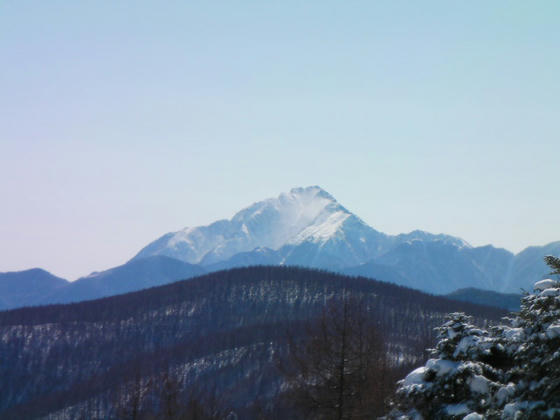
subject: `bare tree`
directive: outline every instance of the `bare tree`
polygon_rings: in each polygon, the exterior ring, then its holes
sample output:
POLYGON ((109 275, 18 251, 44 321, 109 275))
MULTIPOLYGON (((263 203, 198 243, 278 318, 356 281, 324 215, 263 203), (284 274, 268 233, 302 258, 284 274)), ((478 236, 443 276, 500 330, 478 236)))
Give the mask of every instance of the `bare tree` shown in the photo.
POLYGON ((184 409, 182 406, 181 397, 181 387, 182 389, 181 381, 167 369, 161 376, 160 380, 162 391, 161 389, 160 402, 161 418, 169 420, 175 420, 180 418, 184 409))
POLYGON ((215 390, 204 390, 192 388, 185 392, 183 399, 184 399, 180 420, 221 420, 226 418, 228 411, 225 407, 221 398, 220 398, 215 390))
POLYGON ((119 405, 117 412, 118 417, 123 419, 138 420, 143 417, 143 406, 146 398, 153 388, 153 382, 151 378, 143 378, 141 369, 139 365, 134 367, 134 376, 133 380, 127 383, 121 391, 119 405))
POLYGON ((345 296, 329 303, 318 320, 309 324, 305 329, 304 338, 299 340, 290 337, 289 356, 281 363, 281 369, 287 379, 289 390, 285 395, 304 415, 306 419, 333 419, 338 420, 371 418, 383 414, 385 398, 390 395, 392 388, 392 381, 383 337, 365 305, 357 299, 345 296))

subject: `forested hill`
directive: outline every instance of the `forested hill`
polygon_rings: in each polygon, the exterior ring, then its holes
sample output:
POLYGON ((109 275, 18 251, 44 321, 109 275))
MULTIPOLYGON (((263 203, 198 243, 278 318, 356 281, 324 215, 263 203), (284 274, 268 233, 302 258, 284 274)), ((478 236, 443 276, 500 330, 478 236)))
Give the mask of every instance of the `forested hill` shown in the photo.
POLYGON ((500 293, 488 290, 482 290, 474 288, 464 288, 444 296, 450 299, 474 303, 493 306, 505 309, 509 311, 516 312, 520 311, 520 304, 522 296, 521 294, 510 294, 500 293))
POLYGON ((279 391, 281 379, 275 371, 275 357, 283 352, 287 332, 296 331, 300 322, 319 316, 327 303, 343 294, 357 298, 367 305, 370 316, 375 318, 399 360, 408 357, 412 360, 447 312, 462 311, 474 315, 481 323, 498 319, 506 313, 499 309, 454 301, 371 279, 349 277, 327 272, 300 268, 259 266, 223 271, 142 291, 82 303, 25 308, 0 312, 0 374, 3 388, 11 391, 0 393, 0 418, 32 418, 57 413, 53 418, 75 418, 95 405, 97 412, 110 416, 120 402, 115 400, 123 385, 139 374, 140 365, 143 378, 160 374, 163 369, 170 369, 183 378, 182 387, 195 386, 199 389, 213 389, 224 398, 223 403, 239 411, 245 409, 260 395, 270 407, 279 391))

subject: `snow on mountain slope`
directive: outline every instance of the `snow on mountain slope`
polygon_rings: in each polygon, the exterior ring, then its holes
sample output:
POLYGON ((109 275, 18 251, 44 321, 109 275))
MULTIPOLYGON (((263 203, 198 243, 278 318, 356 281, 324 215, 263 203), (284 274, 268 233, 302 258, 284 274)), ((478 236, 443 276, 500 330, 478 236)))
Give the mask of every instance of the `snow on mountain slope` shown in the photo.
POLYGON ((451 245, 459 249, 466 248, 472 248, 472 246, 467 242, 460 238, 444 234, 434 234, 420 230, 415 230, 405 234, 400 234, 394 237, 395 244, 405 243, 409 243, 413 241, 432 242, 438 242, 446 244, 451 245))
POLYGON ((557 256, 560 255, 560 241, 556 241, 542 246, 532 246, 525 249, 518 253, 512 261, 507 277, 500 287, 495 288, 500 291, 518 293, 522 290, 530 290, 531 285, 531 280, 538 279, 543 279, 549 276, 551 269, 544 263, 544 256, 549 255, 557 256))
POLYGON ((292 251, 302 245, 314 244, 314 248, 320 248, 337 243, 339 247, 352 249, 351 253, 357 257, 347 265, 363 262, 376 255, 388 240, 387 236, 374 230, 342 206, 329 194, 318 186, 303 188, 294 188, 288 193, 253 204, 234 215, 232 219, 218 221, 207 226, 186 228, 180 231, 167 234, 150 244, 139 252, 134 258, 141 258, 151 255, 164 255, 192 263, 208 265, 226 260, 239 253, 251 251, 256 248, 266 248, 277 250, 287 246, 292 251))

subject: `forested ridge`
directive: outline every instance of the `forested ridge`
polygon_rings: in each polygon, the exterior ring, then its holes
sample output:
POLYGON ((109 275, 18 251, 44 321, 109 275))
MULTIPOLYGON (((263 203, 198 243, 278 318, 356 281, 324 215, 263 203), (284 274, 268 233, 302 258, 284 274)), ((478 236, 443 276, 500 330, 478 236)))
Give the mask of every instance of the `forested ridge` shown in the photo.
POLYGON ((258 266, 228 270, 133 293, 74 304, 25 308, 0 312, 0 373, 2 388, 0 395, 0 412, 3 418, 31 418, 45 416, 52 418, 72 418, 85 411, 118 418, 116 395, 121 395, 123 387, 136 377, 155 378, 167 371, 181 378, 181 389, 195 388, 219 393, 222 405, 239 413, 249 409, 256 402, 272 410, 283 383, 275 361, 288 351, 287 334, 297 337, 304 333, 303 323, 320 316, 327 304, 343 294, 361 301, 385 338, 395 363, 410 364, 420 360, 424 346, 432 339, 433 328, 441 324, 446 313, 460 311, 473 315, 478 323, 485 324, 504 315, 504 311, 494 308, 453 301, 371 279, 349 277, 322 271, 293 267, 258 266))

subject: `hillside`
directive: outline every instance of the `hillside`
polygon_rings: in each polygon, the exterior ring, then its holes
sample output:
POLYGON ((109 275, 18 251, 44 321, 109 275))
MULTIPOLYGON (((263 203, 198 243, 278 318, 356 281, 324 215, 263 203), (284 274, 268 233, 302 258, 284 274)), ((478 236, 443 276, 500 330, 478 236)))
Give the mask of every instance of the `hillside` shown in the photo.
POLYGON ((164 370, 170 370, 184 379, 183 387, 196 385, 196 389, 214 389, 228 406, 239 412, 248 409, 258 396, 273 405, 280 389, 281 381, 274 362, 286 349, 285 342, 288 331, 297 334, 301 322, 318 316, 327 303, 343 293, 359 298, 368 305, 370 313, 389 340, 391 349, 397 360, 415 363, 436 325, 440 324, 445 314, 454 311, 463 311, 475 315, 480 323, 499 319, 505 312, 498 309, 453 301, 390 284, 363 278, 353 278, 316 270, 282 267, 251 267, 218 272, 138 292, 75 304, 38 307, 0 312, 0 360, 10 361, 0 365, 3 388, 11 390, 0 394, 0 417, 5 418, 33 418, 54 413, 50 418, 76 418, 87 406, 90 413, 92 406, 108 415, 114 407, 110 395, 117 395, 122 386, 140 374, 145 378, 157 376, 164 370))
POLYGON ((202 267, 164 256, 152 256, 145 258, 131 261, 123 265, 100 272, 96 272, 56 289, 36 300, 36 304, 65 303, 76 302, 121 294, 162 285, 176 281, 189 278, 207 273, 202 267))

